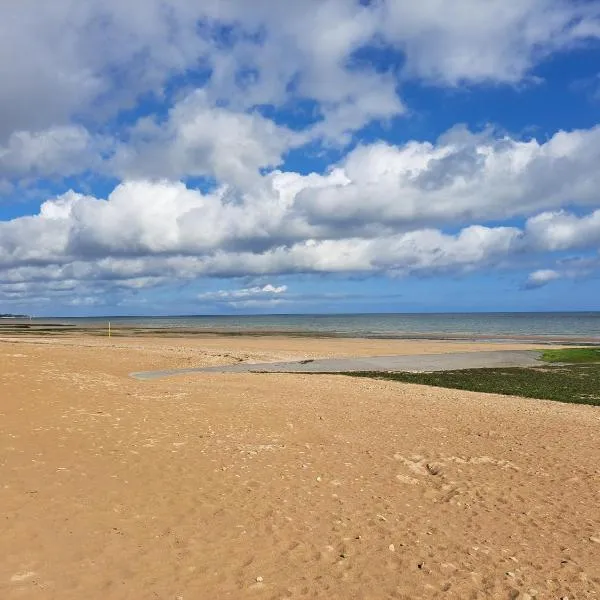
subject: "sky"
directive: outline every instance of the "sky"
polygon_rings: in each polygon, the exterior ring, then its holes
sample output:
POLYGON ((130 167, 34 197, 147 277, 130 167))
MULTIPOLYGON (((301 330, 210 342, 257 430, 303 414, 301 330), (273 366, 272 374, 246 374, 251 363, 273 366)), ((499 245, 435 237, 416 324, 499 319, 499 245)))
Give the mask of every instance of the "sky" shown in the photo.
POLYGON ((600 0, 418 0, 305 0, 296 3, 277 0, 52 0, 7 0, 0 5, 0 311, 44 316, 290 313, 597 310, 600 286, 600 0))

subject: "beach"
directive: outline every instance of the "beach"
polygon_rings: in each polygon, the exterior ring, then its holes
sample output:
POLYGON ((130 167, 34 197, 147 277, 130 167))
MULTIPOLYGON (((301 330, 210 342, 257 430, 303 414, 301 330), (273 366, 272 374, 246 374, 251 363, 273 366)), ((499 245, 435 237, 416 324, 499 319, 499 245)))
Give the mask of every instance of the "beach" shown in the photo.
POLYGON ((74 332, 64 335, 0 337, 0 430, 2 462, 0 560, 0 597, 4 599, 67 599, 330 598, 350 599, 417 598, 592 598, 600 596, 600 408, 335 375, 264 373, 196 373, 145 381, 130 378, 131 372, 324 358, 535 349, 537 344, 460 341, 270 336, 93 336, 74 332))

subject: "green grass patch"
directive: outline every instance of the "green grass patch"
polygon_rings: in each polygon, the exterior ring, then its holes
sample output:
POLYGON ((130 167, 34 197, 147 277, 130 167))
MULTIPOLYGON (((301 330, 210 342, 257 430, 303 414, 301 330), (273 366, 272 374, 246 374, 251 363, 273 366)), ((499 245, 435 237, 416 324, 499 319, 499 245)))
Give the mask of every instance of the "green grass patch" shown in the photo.
POLYGON ((541 360, 552 363, 554 362, 569 363, 581 363, 600 362, 600 348, 592 347, 587 347, 583 348, 570 348, 546 350, 542 351, 541 360))
POLYGON ((422 373, 394 372, 385 373, 377 372, 346 372, 344 375, 389 380, 448 388, 552 400, 561 402, 600 405, 600 363, 524 368, 520 367, 502 368, 488 368, 422 373))

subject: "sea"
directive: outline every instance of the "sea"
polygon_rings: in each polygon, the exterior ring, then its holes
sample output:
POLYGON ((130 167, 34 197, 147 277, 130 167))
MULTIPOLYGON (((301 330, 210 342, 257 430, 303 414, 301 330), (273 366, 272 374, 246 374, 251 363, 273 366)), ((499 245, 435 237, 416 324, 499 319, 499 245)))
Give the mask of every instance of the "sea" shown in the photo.
POLYGON ((98 327, 110 321, 112 327, 125 327, 161 329, 184 329, 202 332, 237 333, 292 333, 308 335, 330 335, 375 338, 414 338, 443 339, 447 338, 504 339, 540 338, 550 341, 556 339, 569 339, 588 340, 592 343, 600 342, 600 311, 594 312, 534 312, 448 313, 322 314, 257 315, 237 316, 156 316, 152 317, 118 316, 63 318, 33 318, 34 323, 58 324, 79 327, 98 327))

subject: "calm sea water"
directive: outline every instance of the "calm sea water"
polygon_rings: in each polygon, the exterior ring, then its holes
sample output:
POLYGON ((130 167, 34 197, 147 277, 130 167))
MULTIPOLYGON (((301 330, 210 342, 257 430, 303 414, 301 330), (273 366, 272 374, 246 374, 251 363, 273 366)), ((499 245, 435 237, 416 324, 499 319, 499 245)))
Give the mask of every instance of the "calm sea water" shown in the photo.
POLYGON ((476 337, 508 337, 514 336, 577 337, 600 341, 600 312, 569 312, 549 313, 454 313, 432 314, 377 314, 297 315, 210 316, 136 317, 113 317, 42 319, 33 320, 82 326, 95 326, 110 320, 113 326, 131 326, 143 328, 191 328, 199 330, 238 331, 273 331, 391 337, 462 335, 476 337))

